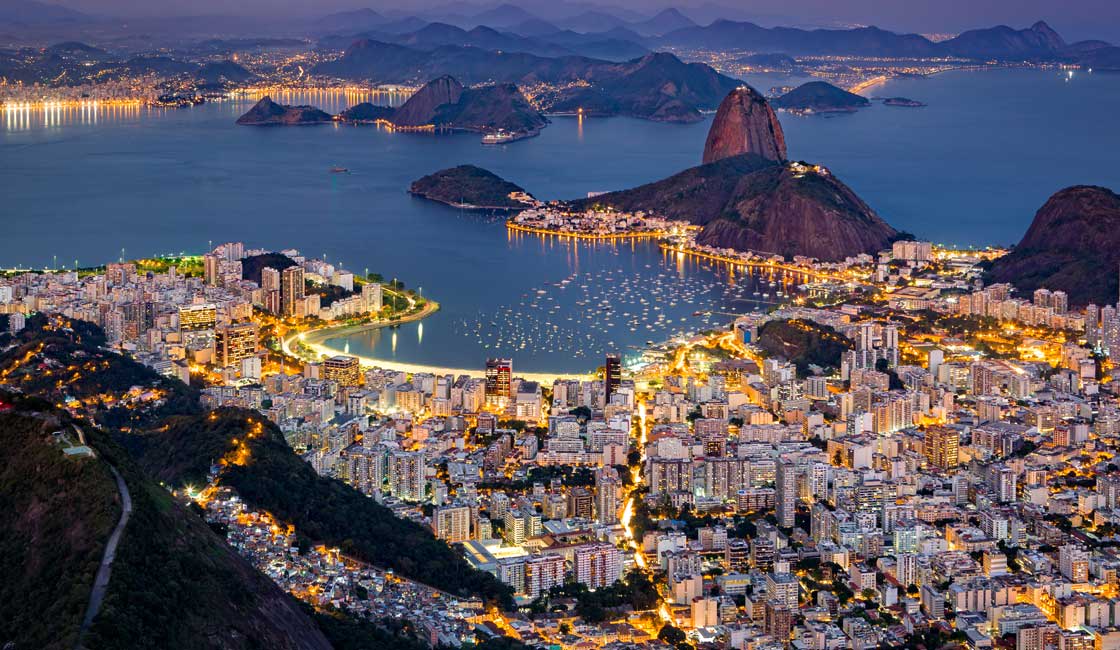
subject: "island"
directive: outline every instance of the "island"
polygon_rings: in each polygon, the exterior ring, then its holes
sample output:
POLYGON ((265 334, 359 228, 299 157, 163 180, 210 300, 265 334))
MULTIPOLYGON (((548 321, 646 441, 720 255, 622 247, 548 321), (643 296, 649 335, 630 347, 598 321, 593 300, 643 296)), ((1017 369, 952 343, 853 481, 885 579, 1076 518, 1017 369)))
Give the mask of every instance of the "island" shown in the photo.
POLYGON ((870 105, 870 101, 865 97, 849 92, 823 81, 813 81, 802 85, 774 100, 774 105, 779 108, 798 113, 820 113, 851 112, 870 105))
POLYGON ((882 99, 882 104, 886 106, 903 107, 926 107, 925 103, 915 100, 903 97, 891 97, 882 99))
POLYGON ((525 190, 487 170, 471 165, 463 165, 452 168, 445 169, 423 177, 412 183, 408 191, 413 195, 459 208, 486 210, 520 210, 534 205, 536 201, 525 190))
POLYGON ((333 121, 333 116, 315 107, 309 106, 293 106, 277 104, 269 96, 265 96, 247 112, 236 120, 237 125, 262 126, 297 126, 329 123, 333 121))
POLYGON ((505 143, 538 134, 548 121, 525 97, 515 85, 507 83, 465 87, 453 77, 445 75, 431 80, 410 97, 402 106, 395 108, 364 103, 356 105, 339 114, 338 120, 351 123, 381 123, 398 130, 411 131, 454 130, 485 133, 484 143, 505 143))

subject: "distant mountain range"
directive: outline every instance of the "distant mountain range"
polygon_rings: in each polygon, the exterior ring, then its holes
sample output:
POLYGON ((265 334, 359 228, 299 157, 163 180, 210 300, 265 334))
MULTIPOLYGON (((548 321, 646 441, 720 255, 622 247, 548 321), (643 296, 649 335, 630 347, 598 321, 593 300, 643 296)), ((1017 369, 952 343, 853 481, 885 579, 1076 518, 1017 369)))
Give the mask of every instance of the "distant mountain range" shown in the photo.
POLYGON ((239 64, 230 60, 209 62, 201 64, 183 61, 167 56, 140 56, 128 58, 119 57, 102 49, 78 42, 68 41, 42 49, 26 48, 15 51, 0 51, 0 78, 12 83, 43 83, 55 86, 64 86, 97 83, 148 74, 164 77, 189 79, 205 85, 239 84, 253 79, 255 75, 239 64))
POLYGON ((576 55, 598 57, 613 60, 625 60, 641 56, 650 50, 640 44, 642 37, 635 33, 624 30, 595 33, 586 33, 543 27, 527 36, 482 25, 467 29, 444 23, 429 23, 413 31, 399 32, 377 28, 356 32, 352 30, 323 37, 319 42, 319 47, 328 50, 342 50, 359 40, 372 40, 426 50, 447 46, 472 47, 485 50, 526 53, 549 57, 576 55))
POLYGON ((411 83, 449 75, 468 85, 486 82, 508 83, 529 86, 542 82, 557 85, 556 89, 535 98, 545 112, 575 112, 582 108, 585 114, 600 115, 620 114, 661 121, 696 121, 701 119, 699 110, 715 108, 725 95, 741 83, 720 73, 705 64, 685 63, 671 54, 659 53, 621 63, 583 57, 542 57, 530 54, 489 51, 471 47, 446 46, 425 50, 363 39, 352 45, 340 59, 320 64, 312 70, 313 74, 351 80, 367 80, 383 83, 411 83))
POLYGON ((355 12, 324 18, 323 23, 340 26, 322 45, 342 49, 347 38, 361 37, 407 45, 428 46, 455 44, 551 56, 572 53, 609 58, 631 58, 637 55, 627 49, 697 48, 794 55, 837 55, 887 57, 955 57, 982 60, 1039 60, 1098 61, 1098 67, 1116 66, 1120 55, 1111 44, 1101 41, 1067 42, 1042 20, 1023 30, 1002 25, 966 31, 951 39, 936 42, 918 34, 897 33, 872 26, 849 29, 805 29, 786 27, 764 27, 752 22, 718 19, 702 27, 678 9, 667 9, 648 19, 627 21, 611 13, 588 11, 560 20, 547 20, 512 5, 503 5, 473 16, 450 16, 445 23, 425 23, 420 17, 409 21, 410 28, 421 22, 425 27, 407 32, 392 28, 401 22, 378 15, 377 19, 368 14, 348 25, 341 17, 355 12), (586 49, 597 45, 595 53, 586 49))

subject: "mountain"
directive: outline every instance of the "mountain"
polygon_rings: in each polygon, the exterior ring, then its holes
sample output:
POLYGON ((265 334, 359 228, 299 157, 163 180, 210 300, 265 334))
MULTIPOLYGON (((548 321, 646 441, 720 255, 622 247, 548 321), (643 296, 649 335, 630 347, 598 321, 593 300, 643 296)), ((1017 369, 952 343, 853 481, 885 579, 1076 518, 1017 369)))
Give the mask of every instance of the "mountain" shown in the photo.
POLYGON ((682 29, 695 27, 696 23, 675 8, 666 8, 648 20, 629 24, 630 28, 642 35, 649 36, 658 36, 682 29))
POLYGON ((462 95, 463 87, 457 80, 450 76, 443 76, 430 81, 417 91, 400 107, 394 112, 393 123, 400 126, 419 126, 433 124, 437 110, 443 105, 458 103, 462 95))
POLYGON ((472 16, 472 21, 477 25, 483 25, 495 28, 506 28, 540 19, 535 15, 518 6, 507 3, 497 6, 472 16))
MULTIPOLYGON (((499 31, 490 26, 478 25, 468 30, 448 23, 429 23, 416 30, 403 33, 391 33, 378 29, 362 32, 350 30, 321 39, 318 45, 324 49, 333 50, 344 49, 360 40, 367 39, 404 46, 420 50, 431 50, 448 46, 467 47, 490 51, 529 53, 544 57, 577 56, 605 56, 613 60, 632 58, 644 54, 647 50, 629 39, 612 34, 584 34, 561 30, 547 24, 537 27, 545 31, 538 35, 528 36, 512 31, 499 31)), ((633 34, 633 40, 641 40, 637 34, 633 34)))
POLYGON ((658 43, 679 47, 705 47, 709 49, 747 49, 758 52, 804 55, 849 55, 883 57, 928 57, 951 56, 976 59, 1026 60, 1033 59, 1054 59, 1061 55, 1066 46, 1064 40, 1044 22, 1039 22, 1026 29, 1018 30, 1003 26, 968 31, 946 41, 935 43, 918 34, 900 34, 874 27, 808 30, 784 27, 764 28, 754 23, 718 20, 707 26, 686 27, 665 34, 658 43))
POLYGON ((203 65, 196 74, 196 78, 200 81, 207 84, 232 83, 242 83, 254 79, 255 75, 242 66, 230 60, 218 62, 210 62, 203 65))
POLYGON ((751 87, 743 85, 730 92, 721 103, 708 133, 702 159, 703 163, 710 163, 720 159, 743 154, 755 154, 770 160, 783 161, 786 157, 786 146, 781 126, 772 108, 763 96, 751 87))
POLYGON ((802 85, 774 100, 773 105, 787 110, 821 112, 850 111, 870 105, 870 101, 859 95, 849 92, 823 81, 813 81, 802 85))
POLYGON ((536 37, 540 40, 566 48, 583 56, 614 61, 625 61, 645 56, 650 51, 642 44, 643 40, 641 36, 624 28, 617 28, 603 32, 580 33, 569 30, 559 30, 536 37))
POLYGON ((525 193, 523 189, 515 184, 501 178, 489 171, 472 165, 462 165, 454 168, 441 170, 421 178, 411 184, 409 191, 413 195, 448 204, 495 209, 522 209, 526 207, 525 203, 510 198, 510 193, 525 193))
POLYGON ((147 477, 108 435, 86 423, 77 423, 45 401, 0 393, 0 400, 14 407, 0 416, 0 491, 4 507, 0 508, 0 571, 6 578, 0 585, 0 643, 15 649, 125 648, 146 647, 233 650, 263 647, 290 649, 330 650, 331 644, 299 603, 241 558, 194 513, 175 502, 164 488, 147 477), (108 582, 97 590, 101 605, 84 633, 80 631, 110 535, 119 524, 125 494, 131 506, 109 564, 108 582), (65 453, 79 443, 79 429, 89 453, 65 453))
MULTIPOLYGON (((114 427, 113 438, 148 476, 169 487, 201 484, 214 461, 230 450, 233 437, 244 441, 253 462, 227 469, 221 485, 233 488, 245 503, 294 526, 304 540, 341 547, 344 554, 459 596, 476 596, 511 608, 511 590, 488 573, 474 570, 452 547, 434 537, 428 527, 395 516, 393 511, 338 480, 321 476, 289 447, 281 431, 256 411, 225 409, 204 413, 195 390, 105 348, 105 334, 92 323, 42 315, 29 319, 27 327, 15 337, 0 333, 0 383, 16 385, 26 394, 55 403, 76 399, 101 424, 114 427), (133 386, 158 388, 149 401, 120 406, 133 386), (247 436, 259 426, 261 434, 247 436), (3 344, 14 340, 13 348, 3 344)), ((59 595, 53 582, 37 584, 50 598, 59 595)), ((166 586, 171 589, 191 580, 176 575, 166 586)), ((107 647, 168 647, 158 642, 107 647)), ((165 628, 153 624, 147 633, 160 634, 165 628)), ((6 618, 0 616, 0 635, 6 631, 6 618)), ((125 459, 116 465, 127 478, 125 459)), ((266 642, 252 647, 287 647, 266 642)), ((136 607, 149 601, 135 597, 136 607)), ((142 624, 145 618, 137 616, 134 625, 142 624)), ((0 611, 9 602, 0 599, 0 611)), ((0 523, 6 513, 0 508, 0 523)), ((159 493, 167 501, 166 490, 159 493)), ((206 597, 196 603, 206 605, 206 597)))
POLYGON ((1055 56, 1066 48, 1066 43, 1057 33, 1044 22, 1040 21, 1026 29, 1018 30, 1002 25, 990 28, 966 31, 954 38, 939 44, 939 48, 947 55, 981 59, 1025 59, 1055 56))
POLYGON ((786 150, 781 127, 765 99, 752 88, 744 86, 734 89, 723 101, 710 128, 702 163, 663 180, 570 203, 576 211, 603 205, 627 212, 642 211, 703 226, 695 241, 707 246, 832 261, 885 249, 899 234, 828 170, 811 164, 785 162, 786 150))
POLYGON ((295 106, 281 105, 273 102, 269 96, 265 96, 247 112, 236 120, 237 125, 265 126, 286 125, 305 125, 329 123, 334 119, 327 113, 317 108, 309 106, 295 106))
POLYGON ((601 31, 613 28, 627 26, 627 21, 623 18, 603 11, 589 10, 578 14, 552 21, 561 28, 584 33, 601 31))
POLYGON ((413 83, 419 78, 428 79, 448 75, 466 84, 489 82, 524 84, 549 83, 556 87, 535 97, 536 106, 547 112, 574 112, 582 108, 586 114, 607 115, 621 114, 662 121, 699 121, 699 109, 713 108, 739 82, 718 73, 709 66, 697 63, 686 64, 672 54, 656 53, 621 63, 583 57, 544 57, 514 52, 496 52, 450 46, 427 51, 363 39, 353 44, 341 58, 317 65, 313 74, 353 80, 373 80, 383 83, 413 83))
POLYGON ((1009 254, 994 261, 988 275, 990 282, 1010 282, 1025 295, 1039 288, 1066 291, 1071 305, 1095 304, 1100 305, 1116 304, 1120 284, 1116 273, 1120 263, 1120 196, 1106 188, 1094 186, 1072 186, 1053 194, 1038 211, 1025 235, 1009 254))
POLYGON ((787 258, 799 255, 830 261, 840 260, 865 253, 874 253, 888 247, 898 234, 849 188, 825 169, 801 163, 795 163, 763 170, 748 175, 736 186, 734 195, 720 217, 706 224, 697 238, 697 243, 717 247, 779 254, 787 258))
POLYGON ((540 37, 555 34, 562 31, 558 26, 546 21, 538 18, 534 18, 510 26, 506 29, 511 33, 526 37, 540 37))
POLYGON ((463 129, 488 132, 500 130, 517 133, 538 131, 547 124, 546 118, 531 105, 515 84, 507 83, 473 87, 463 90, 458 101, 437 107, 432 123, 463 129))
POLYGON ((0 0, 0 24, 7 25, 20 25, 33 26, 83 23, 94 22, 94 18, 81 12, 56 4, 46 3, 35 0, 0 0))
POLYGON ((922 36, 914 34, 901 35, 874 27, 869 27, 846 30, 808 30, 784 27, 764 28, 754 23, 718 20, 707 26, 682 28, 664 35, 659 42, 664 45, 734 50, 744 49, 758 52, 808 55, 840 54, 874 56, 934 56, 938 51, 937 46, 922 36))
POLYGON ((1098 70, 1120 70, 1120 47, 1110 46, 1093 49, 1077 56, 1076 61, 1087 67, 1098 70))
POLYGON ((611 207, 624 212, 643 211, 699 225, 703 225, 718 218, 732 201, 740 180, 750 174, 779 164, 753 153, 728 157, 688 169, 667 178, 630 189, 612 192, 570 202, 574 209, 583 210, 597 206, 611 207))
POLYGON ((322 33, 351 32, 374 29, 389 22, 383 15, 370 8, 362 8, 354 10, 334 13, 322 17, 315 21, 312 26, 315 31, 322 33))
POLYGON ((342 120, 356 122, 385 120, 401 127, 421 127, 430 125, 484 132, 503 130, 513 132, 536 132, 548 122, 543 115, 533 107, 514 84, 494 84, 465 88, 454 77, 444 76, 430 81, 408 99, 405 104, 396 109, 366 103, 357 105, 339 115, 342 120))
POLYGON ((354 123, 367 123, 379 121, 389 121, 395 112, 394 108, 390 107, 375 105, 369 102, 364 102, 353 106, 341 112, 338 117, 343 121, 354 123))

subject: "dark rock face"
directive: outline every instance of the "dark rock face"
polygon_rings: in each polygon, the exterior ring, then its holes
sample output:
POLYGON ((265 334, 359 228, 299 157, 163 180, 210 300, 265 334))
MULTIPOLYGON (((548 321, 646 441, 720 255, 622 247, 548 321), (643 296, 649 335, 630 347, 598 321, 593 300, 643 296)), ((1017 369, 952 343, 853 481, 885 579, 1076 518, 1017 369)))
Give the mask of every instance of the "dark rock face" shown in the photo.
POLYGON ((632 189, 614 192, 570 203, 574 209, 585 209, 598 205, 632 212, 640 210, 704 226, 697 239, 698 243, 716 247, 780 254, 785 256, 804 255, 828 261, 840 260, 863 253, 874 253, 887 247, 899 233, 886 223, 849 188, 827 171, 810 165, 778 163, 755 154, 742 154, 688 169, 669 178, 632 189))
POLYGON ((330 114, 310 106, 290 106, 278 104, 272 101, 270 97, 265 96, 252 108, 238 119, 236 123, 240 125, 268 126, 277 125, 303 125, 328 123, 333 120, 330 114))
POLYGON ((1116 304, 1120 280, 1117 273, 1120 268, 1120 196, 1106 188, 1094 186, 1074 186, 1059 191, 1049 198, 1036 214, 1030 227, 1020 243, 1007 255, 994 261, 989 274, 989 281, 1013 283, 1021 292, 1032 292, 1038 288, 1066 291, 1072 305, 1100 304, 1116 304))
POLYGON ((526 207, 524 203, 511 199, 509 195, 515 192, 525 192, 522 188, 484 169, 470 165, 462 165, 457 167, 442 170, 421 178, 411 184, 409 191, 413 195, 452 205, 470 207, 492 209, 522 209, 526 207))
POLYGON ((429 50, 365 39, 354 42, 339 59, 322 63, 314 68, 314 73, 355 80, 376 80, 383 83, 409 83, 419 79, 449 75, 467 84, 498 82, 522 85, 552 84, 556 87, 535 97, 537 105, 550 112, 573 112, 582 109, 585 115, 628 115, 645 119, 679 122, 694 122, 702 119, 699 109, 712 108, 740 83, 701 63, 686 63, 669 53, 655 53, 623 62, 608 61, 578 56, 546 57, 515 51, 490 51, 478 48, 448 45, 429 50))
POLYGON ((381 120, 391 120, 396 110, 390 107, 375 105, 369 102, 364 102, 355 105, 341 112, 339 116, 343 121, 356 123, 371 122, 375 122, 381 120))
POLYGON ((771 167, 742 177, 721 216, 705 225, 696 241, 705 245, 780 254, 784 256, 804 255, 827 261, 834 261, 864 253, 874 253, 887 247, 898 233, 882 219, 847 186, 823 169, 795 164, 771 167))
POLYGON ((442 76, 427 83, 422 88, 409 98, 407 102, 395 111, 393 122, 400 126, 422 126, 434 123, 437 109, 446 104, 453 104, 458 103, 463 92, 463 85, 450 76, 442 76))
POLYGON ((849 111, 868 106, 870 101, 859 95, 849 92, 823 81, 813 81, 802 85, 774 100, 773 104, 778 107, 790 110, 812 111, 816 112, 849 111))
POLYGON ((438 107, 433 119, 435 124, 444 124, 459 128, 480 131, 504 130, 511 132, 534 132, 546 125, 547 121, 543 115, 532 106, 516 86, 512 84, 497 84, 463 90, 457 102, 438 107))
POLYGON ((705 164, 729 157, 744 154, 755 154, 770 160, 783 161, 786 157, 786 146, 782 129, 773 110, 763 96, 749 86, 741 86, 730 93, 720 105, 708 134, 702 160, 705 164))

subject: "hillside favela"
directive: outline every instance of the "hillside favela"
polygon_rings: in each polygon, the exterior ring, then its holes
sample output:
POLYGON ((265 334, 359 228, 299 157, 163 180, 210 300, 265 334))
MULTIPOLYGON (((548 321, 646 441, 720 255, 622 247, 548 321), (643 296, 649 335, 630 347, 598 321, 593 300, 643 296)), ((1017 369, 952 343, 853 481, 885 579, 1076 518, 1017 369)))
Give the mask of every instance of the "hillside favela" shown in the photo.
POLYGON ((0 0, 0 650, 1120 650, 1120 333, 1120 5, 1102 0, 1001 0, 916 3, 893 0, 417 0, 397 4, 375 0, 0 0))

